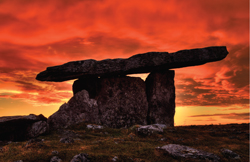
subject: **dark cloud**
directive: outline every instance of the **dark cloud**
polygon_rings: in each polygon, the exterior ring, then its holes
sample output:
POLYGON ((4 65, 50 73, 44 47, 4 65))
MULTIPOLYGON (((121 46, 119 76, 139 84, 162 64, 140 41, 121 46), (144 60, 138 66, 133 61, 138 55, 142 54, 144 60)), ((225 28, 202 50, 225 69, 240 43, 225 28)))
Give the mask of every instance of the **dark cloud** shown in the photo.
POLYGON ((188 116, 191 117, 215 117, 215 116, 227 119, 234 119, 241 120, 245 120, 249 119, 249 113, 230 113, 228 114, 206 114, 198 115, 188 116))

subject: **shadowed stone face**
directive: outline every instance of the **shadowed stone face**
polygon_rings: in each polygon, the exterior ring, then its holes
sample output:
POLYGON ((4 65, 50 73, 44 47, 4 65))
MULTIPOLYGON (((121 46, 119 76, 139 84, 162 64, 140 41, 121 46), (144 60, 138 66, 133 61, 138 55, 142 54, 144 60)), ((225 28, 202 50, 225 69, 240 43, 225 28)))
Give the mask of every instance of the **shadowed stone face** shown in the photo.
POLYGON ((179 51, 174 53, 162 52, 150 52, 142 54, 138 54, 131 57, 127 59, 109 59, 98 61, 92 59, 90 60, 85 60, 69 62, 62 65, 57 66, 49 67, 44 71, 37 75, 36 79, 42 81, 55 81, 59 82, 78 78, 82 77, 99 76, 113 76, 130 74, 143 73, 147 73, 156 70, 163 70, 175 68, 179 68, 189 66, 201 65, 210 62, 221 60, 227 56, 228 52, 225 46, 218 46, 216 47, 211 47, 179 51))
POLYGON ((172 70, 166 70, 164 71, 155 71, 150 73, 146 80, 147 94, 148 105, 149 107, 148 116, 147 120, 148 124, 152 124, 156 123, 161 124, 165 124, 168 126, 174 126, 175 103, 175 96, 174 75, 174 71, 172 70))
POLYGON ((131 77, 109 77, 107 78, 102 78, 80 79, 75 81, 73 85, 74 92, 74 96, 69 100, 69 102, 62 105, 59 110, 48 118, 48 122, 51 128, 56 128, 54 129, 65 127, 81 122, 85 121, 108 126, 114 128, 129 127, 135 124, 146 124, 146 119, 148 108, 145 83, 141 78, 131 77))

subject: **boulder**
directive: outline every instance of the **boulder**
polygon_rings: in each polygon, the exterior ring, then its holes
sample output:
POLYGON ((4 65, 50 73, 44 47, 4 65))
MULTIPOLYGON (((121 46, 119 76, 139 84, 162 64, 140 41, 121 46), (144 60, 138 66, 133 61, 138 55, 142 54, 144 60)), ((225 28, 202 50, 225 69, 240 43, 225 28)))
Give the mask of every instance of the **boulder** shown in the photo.
POLYGON ((146 89, 148 104, 148 109, 147 124, 153 124, 157 123, 160 124, 164 124, 168 126, 174 126, 175 103, 175 96, 174 75, 174 71, 172 70, 166 70, 164 71, 154 71, 150 73, 146 79, 146 89))
POLYGON ((165 125, 161 125, 153 124, 154 125, 149 125, 141 126, 137 128, 136 127, 136 131, 139 135, 146 136, 151 135, 157 133, 155 134, 159 133, 163 133, 163 129, 167 127, 165 125))
POLYGON ((53 114, 48 118, 48 122, 51 129, 66 128, 69 126, 85 121, 88 122, 99 123, 99 110, 97 105, 97 101, 93 99, 90 99, 89 96, 88 92, 86 90, 82 90, 72 97, 69 101, 61 106, 58 111, 53 114))
POLYGON ((130 74, 143 73, 147 73, 156 70, 162 70, 166 69, 179 68, 189 66, 201 65, 209 62, 218 61, 223 59, 227 56, 228 52, 225 46, 216 46, 212 47, 201 48, 188 50, 182 50, 174 53, 162 52, 150 52, 142 54, 138 54, 126 59, 109 59, 98 61, 92 59, 86 60, 77 61, 69 62, 59 66, 47 67, 47 69, 37 75, 36 79, 42 81, 64 81, 78 78, 83 77, 89 77, 93 76, 97 77, 102 76, 113 76, 130 74))
POLYGON ((183 158, 190 161, 193 161, 188 159, 196 159, 209 160, 215 162, 221 161, 220 160, 220 159, 217 155, 207 152, 206 152, 202 150, 195 149, 187 146, 175 144, 169 144, 161 147, 157 147, 156 149, 157 153, 163 154, 168 154, 174 157, 175 158, 183 158))
POLYGON ((240 156, 231 150, 224 148, 223 148, 220 150, 221 152, 226 158, 231 159, 236 159, 234 160, 238 159, 239 161, 240 157, 240 156))
POLYGON ((49 126, 47 122, 48 121, 37 121, 39 122, 34 122, 36 123, 32 124, 30 131, 29 129, 29 136, 33 138, 45 133, 49 130, 49 126))
POLYGON ((14 116, 0 117, 0 140, 7 141, 23 141, 32 138, 36 137, 49 131, 48 130, 47 118, 45 117, 41 114, 39 116, 33 115, 35 114, 31 114, 27 116, 14 116))

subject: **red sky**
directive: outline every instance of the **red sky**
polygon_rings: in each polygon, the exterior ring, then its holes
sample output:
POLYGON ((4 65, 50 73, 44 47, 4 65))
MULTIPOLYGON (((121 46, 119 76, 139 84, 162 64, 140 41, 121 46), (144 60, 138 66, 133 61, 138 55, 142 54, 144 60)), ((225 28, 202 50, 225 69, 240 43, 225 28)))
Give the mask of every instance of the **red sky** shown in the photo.
MULTIPOLYGON (((176 112, 175 125, 242 123, 249 123, 249 0, 190 0, 186 1, 174 0, 128 0, 124 1, 104 0, 8 0, 0 0, 0 116, 14 115, 43 114, 48 117, 73 95, 71 89, 73 81, 57 83, 49 82, 40 82, 35 80, 36 75, 48 67, 75 60, 93 59, 100 60, 108 58, 126 58, 135 54, 153 51, 162 51, 173 52, 184 49, 199 48, 210 46, 227 46, 229 54, 224 60, 199 66, 176 69, 175 83, 176 87, 176 112)), ((140 76, 145 79, 146 74, 140 76)))

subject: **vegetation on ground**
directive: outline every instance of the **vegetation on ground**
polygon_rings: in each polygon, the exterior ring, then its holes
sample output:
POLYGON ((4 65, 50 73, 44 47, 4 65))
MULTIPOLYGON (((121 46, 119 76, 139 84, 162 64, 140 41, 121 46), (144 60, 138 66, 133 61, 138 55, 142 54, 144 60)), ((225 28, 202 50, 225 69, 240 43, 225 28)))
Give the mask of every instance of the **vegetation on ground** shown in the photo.
POLYGON ((51 132, 46 135, 38 137, 37 139, 44 139, 44 141, 27 144, 27 141, 19 142, 0 142, 0 162, 11 162, 19 160, 23 160, 23 162, 49 162, 53 156, 58 156, 64 162, 68 162, 76 155, 82 153, 87 153, 93 162, 99 161, 102 162, 110 162, 116 156, 118 161, 128 162, 132 161, 139 162, 160 162, 185 161, 185 159, 176 159, 170 155, 160 154, 154 150, 156 147, 171 144, 179 144, 188 146, 218 155, 221 159, 221 161, 233 161, 226 158, 220 151, 220 149, 225 148, 229 149, 241 156, 239 161, 245 162, 249 160, 249 124, 210 125, 198 126, 176 126, 178 127, 164 129, 163 134, 154 134, 150 136, 141 136, 136 133, 136 126, 130 128, 114 129, 108 128, 91 130, 86 128, 86 123, 82 123, 66 129, 78 135, 79 136, 74 138, 74 143, 61 143, 62 133, 57 131, 51 132), (56 155, 51 152, 55 150, 59 153, 56 155))

